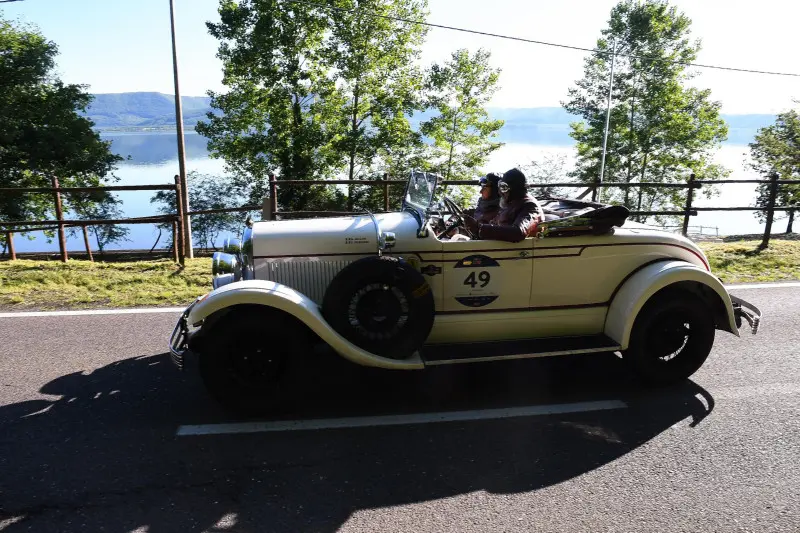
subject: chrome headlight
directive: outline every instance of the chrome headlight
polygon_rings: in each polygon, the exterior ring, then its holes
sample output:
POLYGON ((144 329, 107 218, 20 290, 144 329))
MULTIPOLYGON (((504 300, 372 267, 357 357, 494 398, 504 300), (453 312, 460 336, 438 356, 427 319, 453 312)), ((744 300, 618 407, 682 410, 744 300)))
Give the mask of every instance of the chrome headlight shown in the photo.
POLYGON ((229 237, 224 239, 223 246, 223 251, 228 254, 237 255, 241 252, 241 242, 237 239, 229 237))
POLYGON ((242 265, 235 255, 223 252, 215 252, 212 257, 212 282, 214 290, 222 286, 242 279, 242 265))

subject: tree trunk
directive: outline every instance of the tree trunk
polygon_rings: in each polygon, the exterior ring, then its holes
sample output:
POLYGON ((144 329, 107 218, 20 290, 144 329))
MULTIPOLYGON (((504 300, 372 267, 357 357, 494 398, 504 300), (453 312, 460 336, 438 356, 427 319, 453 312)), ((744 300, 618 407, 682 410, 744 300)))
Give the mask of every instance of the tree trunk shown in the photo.
MULTIPOLYGON (((634 124, 635 102, 635 77, 634 80, 634 91, 631 98, 631 109, 629 125, 629 149, 628 160, 627 179, 627 183, 631 182, 633 156, 634 150, 634 124)), ((630 188, 626 187, 624 194, 624 204, 627 208, 629 205, 629 196, 630 188)))
MULTIPOLYGON (((639 183, 644 182, 645 175, 647 164, 648 152, 645 152, 643 158, 642 164, 642 168, 639 183)), ((642 187, 639 187, 638 197, 638 201, 637 210, 641 210, 642 194, 642 187)), ((637 221, 642 223, 642 215, 637 215, 637 221)))
MULTIPOLYGON (((348 179, 352 181, 354 178, 354 172, 356 152, 356 139, 357 125, 359 94, 359 86, 357 82, 354 89, 351 123, 350 153, 348 179)), ((348 186, 348 211, 352 211, 354 208, 354 195, 355 189, 353 185, 348 186)))
POLYGON ((101 261, 105 259, 104 252, 104 246, 101 242, 100 238, 99 237, 98 231, 96 227, 93 227, 92 230, 96 240, 98 250, 100 254, 101 257, 101 261))
MULTIPOLYGON (((638 197, 637 206, 636 210, 639 211, 641 210, 642 202, 643 189, 642 187, 638 187, 638 197)), ((641 222, 642 221, 642 217, 641 215, 637 215, 637 222, 641 222)))
MULTIPOLYGON (((287 179, 305 179, 300 177, 302 168, 301 161, 301 157, 296 146, 296 141, 298 137, 302 118, 300 102, 300 98, 296 93, 293 97, 292 106, 293 125, 292 138, 291 167, 288 169, 282 169, 282 175, 287 179)), ((291 197, 297 200, 308 196, 303 194, 304 191, 297 186, 288 188, 291 190, 291 197)), ((303 205, 301 202, 296 205, 303 205)))
POLYGON ((82 230, 84 239, 85 247, 89 261, 93 263, 93 258, 89 241, 88 231, 86 225, 82 226, 82 230))
POLYGON ((793 232, 793 230, 794 210, 790 210, 788 213, 788 221, 786 231, 787 235, 788 234, 793 232))

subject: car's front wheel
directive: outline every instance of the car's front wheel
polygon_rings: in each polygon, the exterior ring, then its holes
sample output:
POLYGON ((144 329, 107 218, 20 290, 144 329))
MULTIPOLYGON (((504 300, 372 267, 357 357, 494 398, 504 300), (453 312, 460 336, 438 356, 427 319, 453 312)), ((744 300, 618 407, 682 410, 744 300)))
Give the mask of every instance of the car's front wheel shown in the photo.
POLYGON ((628 349, 623 354, 623 358, 640 378, 649 383, 662 385, 674 383, 687 379, 704 364, 712 348, 715 336, 715 327, 711 311, 703 299, 687 291, 668 290, 655 296, 648 301, 637 316, 631 335, 628 349))
POLYGON ((248 306, 230 312, 215 323, 206 336, 198 355, 198 370, 209 393, 226 409, 240 414, 256 415, 278 410, 284 407, 287 391, 283 390, 289 369, 307 346, 306 334, 293 318, 282 313, 256 306, 248 306))

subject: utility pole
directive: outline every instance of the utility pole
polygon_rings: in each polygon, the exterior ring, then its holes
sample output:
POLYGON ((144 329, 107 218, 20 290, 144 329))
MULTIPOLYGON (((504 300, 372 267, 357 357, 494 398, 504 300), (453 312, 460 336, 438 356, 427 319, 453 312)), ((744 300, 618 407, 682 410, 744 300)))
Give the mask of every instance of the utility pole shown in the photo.
POLYGON ((189 202, 185 158, 185 151, 183 125, 182 108, 179 86, 177 55, 174 16, 174 0, 169 0, 173 61, 175 102, 179 167, 180 187, 180 192, 182 196, 183 216, 183 224, 185 256, 189 258, 193 258, 193 254, 190 218, 188 214, 189 210, 189 202))
MULTIPOLYGON (((615 40, 612 40, 612 50, 610 70, 609 86, 607 104, 607 109, 604 132, 599 183, 603 183, 607 145, 608 131, 609 127, 611 106, 613 83, 614 71, 614 66, 616 50, 616 44, 615 40)), ((599 199, 602 195, 602 187, 599 192, 599 199)))

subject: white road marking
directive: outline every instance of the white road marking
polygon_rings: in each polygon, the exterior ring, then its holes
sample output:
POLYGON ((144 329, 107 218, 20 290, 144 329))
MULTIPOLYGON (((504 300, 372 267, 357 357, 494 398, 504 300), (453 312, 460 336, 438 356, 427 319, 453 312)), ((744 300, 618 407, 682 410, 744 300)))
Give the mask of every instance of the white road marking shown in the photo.
POLYGON ((0 313, 0 318, 16 318, 39 317, 66 316, 103 315, 126 314, 172 313, 179 313, 184 311, 186 307, 162 307, 158 308, 154 307, 152 308, 114 309, 106 309, 84 310, 62 311, 21 312, 0 313))
POLYGON ((742 284, 734 284, 725 286, 728 291, 738 290, 755 289, 778 288, 783 288, 800 287, 800 282, 777 282, 773 283, 764 283, 742 284))
POLYGON ((207 435, 315 430, 389 426, 512 418, 618 409, 623 409, 629 407, 623 401, 617 400, 569 403, 479 410, 358 417, 301 420, 185 425, 179 426, 176 436, 207 435))

